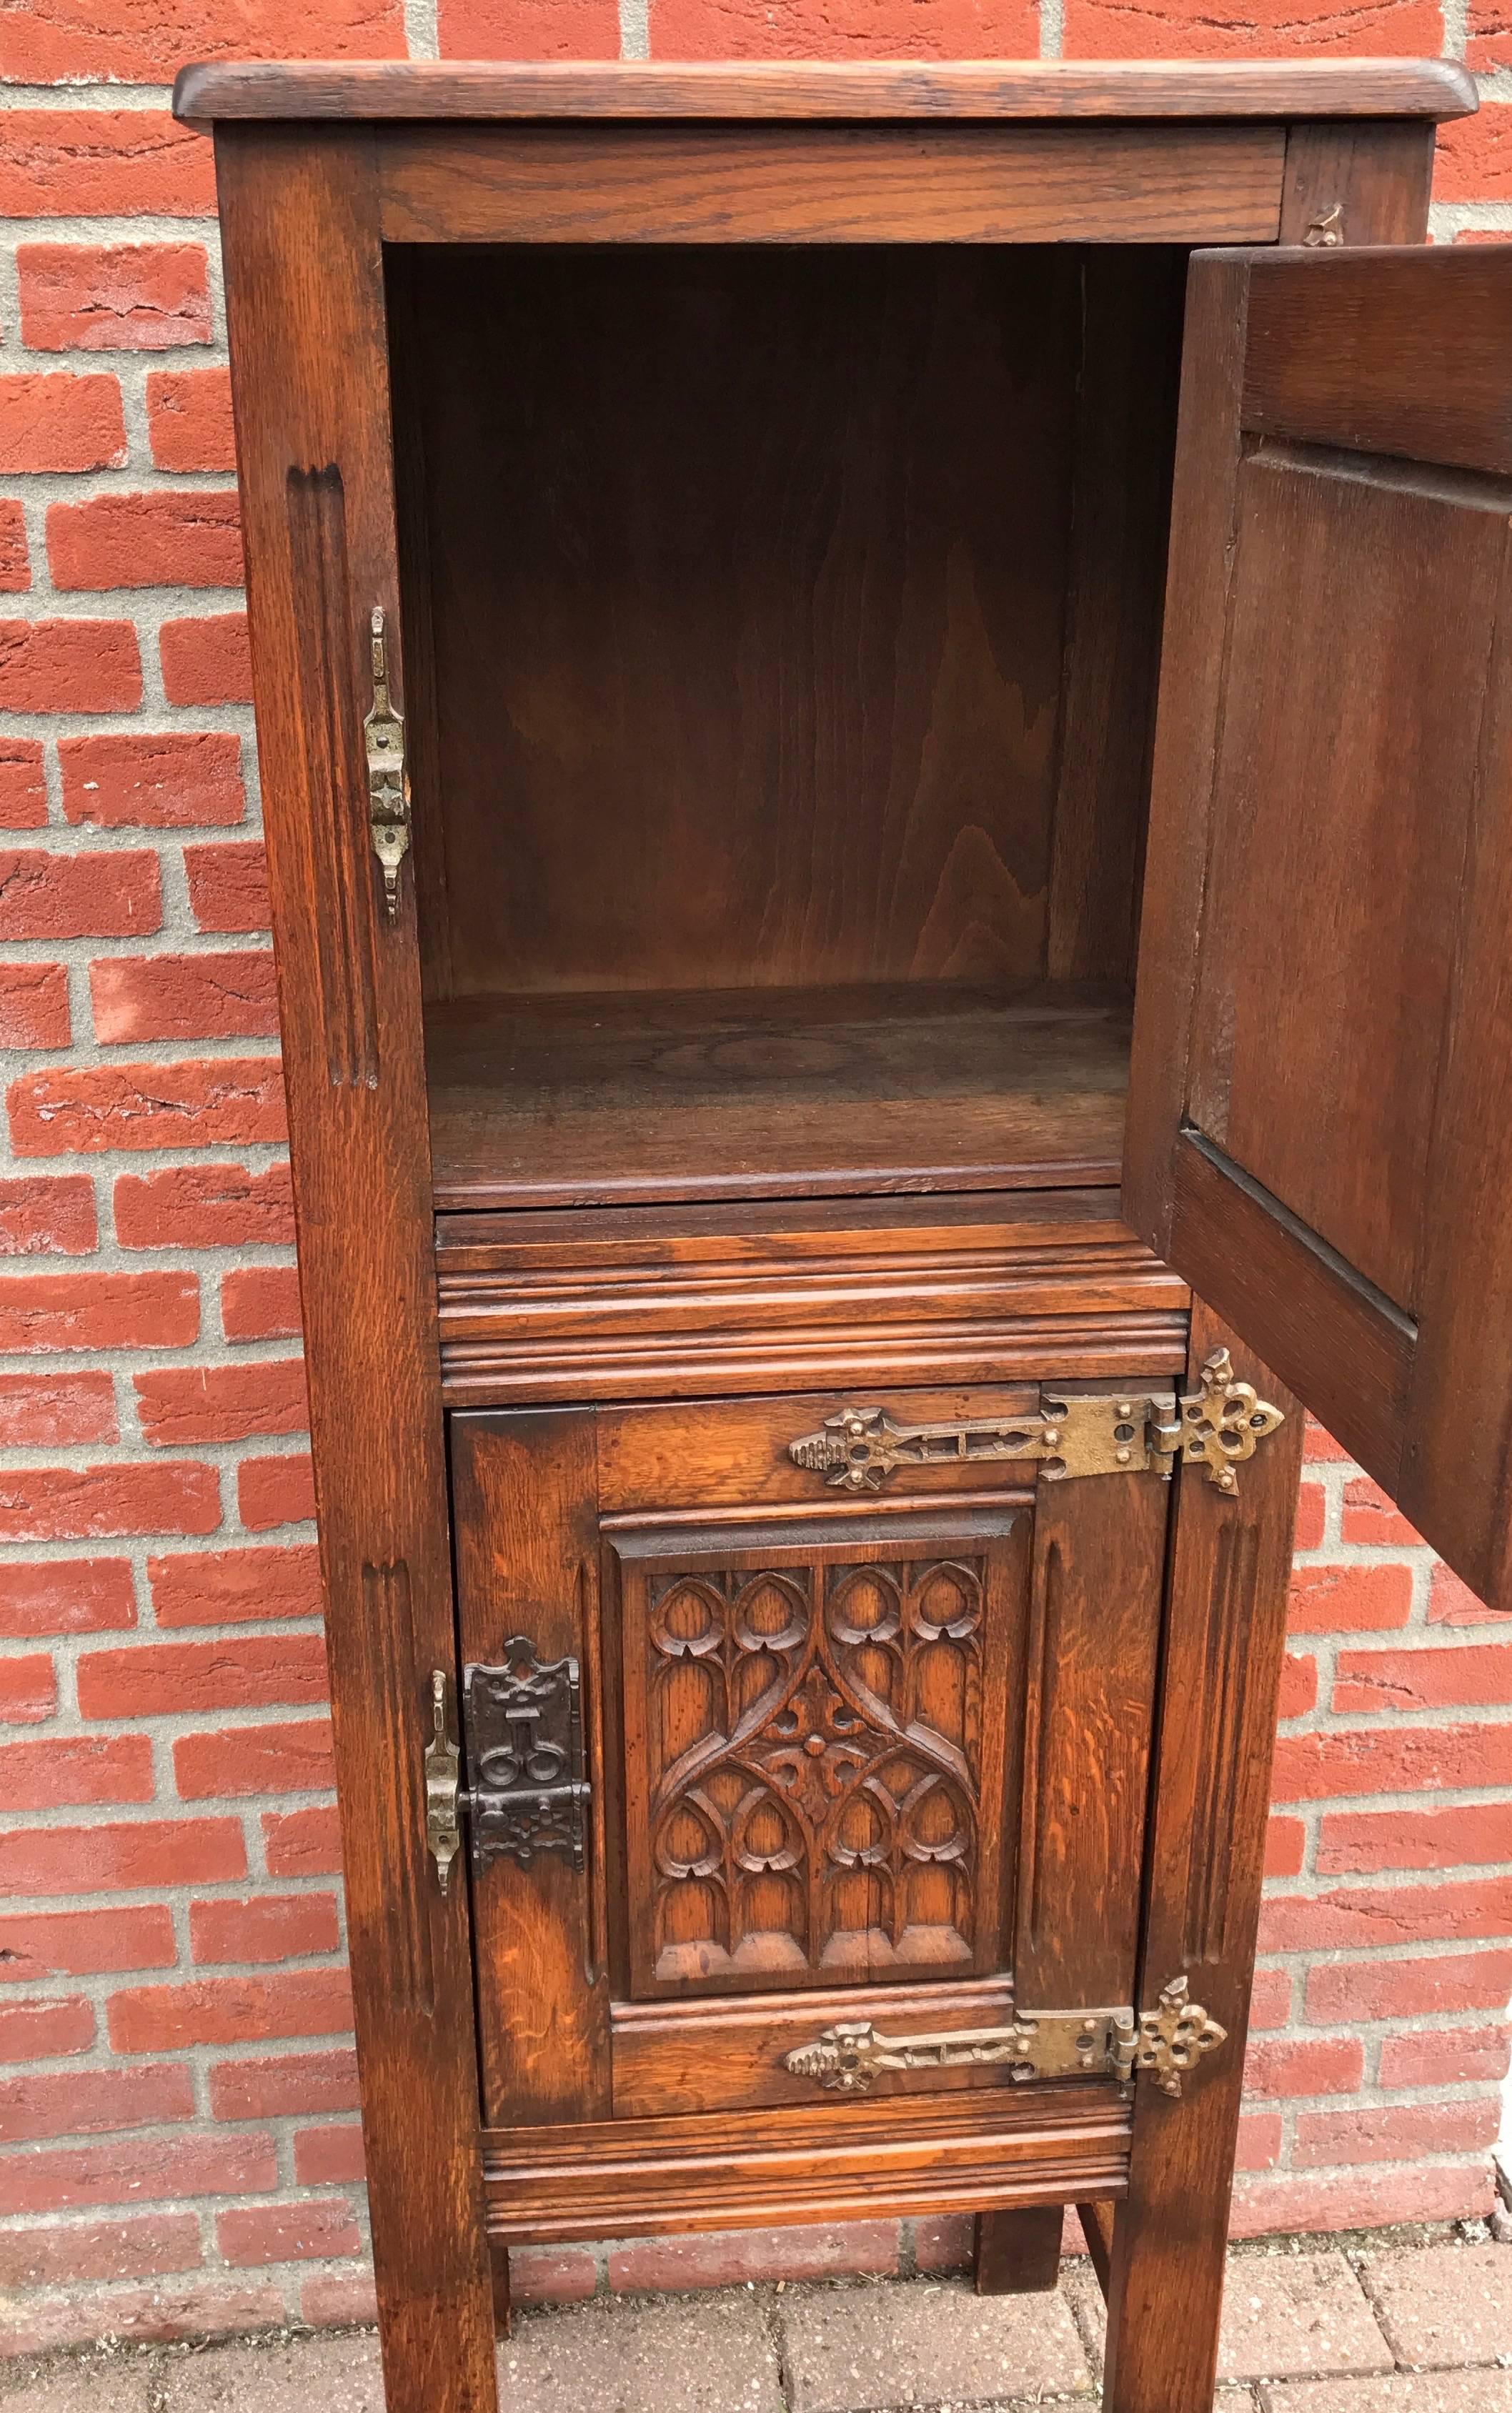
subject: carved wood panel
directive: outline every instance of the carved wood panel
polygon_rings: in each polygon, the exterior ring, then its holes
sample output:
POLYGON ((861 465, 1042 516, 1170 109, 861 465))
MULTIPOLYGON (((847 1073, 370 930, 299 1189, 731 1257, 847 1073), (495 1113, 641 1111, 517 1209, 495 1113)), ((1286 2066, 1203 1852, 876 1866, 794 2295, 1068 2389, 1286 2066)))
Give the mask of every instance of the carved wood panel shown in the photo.
POLYGON ((621 1566, 630 1961, 636 1993, 821 1985, 853 1980, 986 1972, 1000 1965, 1003 1930, 1001 1879, 1009 1701, 1022 1697, 1018 1665, 1027 1508, 908 1520, 906 1530, 808 1529, 803 1538, 709 1533, 615 1537, 621 1566))

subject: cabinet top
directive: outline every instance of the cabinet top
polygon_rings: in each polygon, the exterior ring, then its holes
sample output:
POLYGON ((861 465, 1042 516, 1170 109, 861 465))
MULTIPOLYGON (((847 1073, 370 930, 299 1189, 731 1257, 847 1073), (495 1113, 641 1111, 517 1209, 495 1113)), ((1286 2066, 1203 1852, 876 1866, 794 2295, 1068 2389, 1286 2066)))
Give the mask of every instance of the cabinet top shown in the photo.
POLYGON ((172 108, 180 121, 203 126, 229 120, 339 121, 537 120, 941 120, 1409 118, 1445 120, 1475 111, 1477 90, 1465 70, 1449 61, 1364 59, 1318 62, 907 63, 624 64, 552 65, 480 62, 230 62, 187 66, 177 76, 172 108))

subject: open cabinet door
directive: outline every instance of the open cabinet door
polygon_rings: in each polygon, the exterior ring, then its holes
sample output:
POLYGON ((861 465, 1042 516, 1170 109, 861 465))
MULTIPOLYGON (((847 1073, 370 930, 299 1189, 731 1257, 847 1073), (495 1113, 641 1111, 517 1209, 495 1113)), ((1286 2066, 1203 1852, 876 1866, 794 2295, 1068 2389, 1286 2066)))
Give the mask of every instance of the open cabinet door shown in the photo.
POLYGON ((1512 245, 1445 250, 1275 251, 1197 255, 1192 261, 1131 1094, 1125 1202, 1128 1219, 1322 1418, 1478 1594, 1512 1610, 1508 1481, 1512 1408, 1512 245))

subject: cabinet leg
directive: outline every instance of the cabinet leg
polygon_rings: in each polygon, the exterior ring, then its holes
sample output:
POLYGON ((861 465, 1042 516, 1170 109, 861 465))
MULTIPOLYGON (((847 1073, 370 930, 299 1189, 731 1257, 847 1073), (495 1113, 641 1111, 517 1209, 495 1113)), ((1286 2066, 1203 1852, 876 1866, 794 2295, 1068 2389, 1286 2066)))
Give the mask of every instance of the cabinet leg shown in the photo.
POLYGON ((492 2243, 490 2248, 494 2324, 497 2336, 502 2339, 511 2335, 512 2315, 509 2255, 507 2247, 492 2243))
POLYGON ((981 2296, 1050 2291, 1057 2286, 1063 2216, 1059 2205, 980 2213, 975 2221, 975 2291, 981 2296))

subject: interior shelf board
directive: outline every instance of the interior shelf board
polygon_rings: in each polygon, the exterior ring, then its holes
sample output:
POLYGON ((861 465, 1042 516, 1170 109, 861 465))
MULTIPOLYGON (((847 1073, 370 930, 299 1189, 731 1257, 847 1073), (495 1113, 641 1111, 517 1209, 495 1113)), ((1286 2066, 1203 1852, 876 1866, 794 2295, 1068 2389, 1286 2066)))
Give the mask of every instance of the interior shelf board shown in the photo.
POLYGON ((1112 1185, 1120 1178, 1129 1041, 1129 1006, 1122 993, 1077 988, 1006 994, 953 985, 912 985, 865 989, 467 999, 426 1009, 434 1197, 437 1210, 1112 1185))

